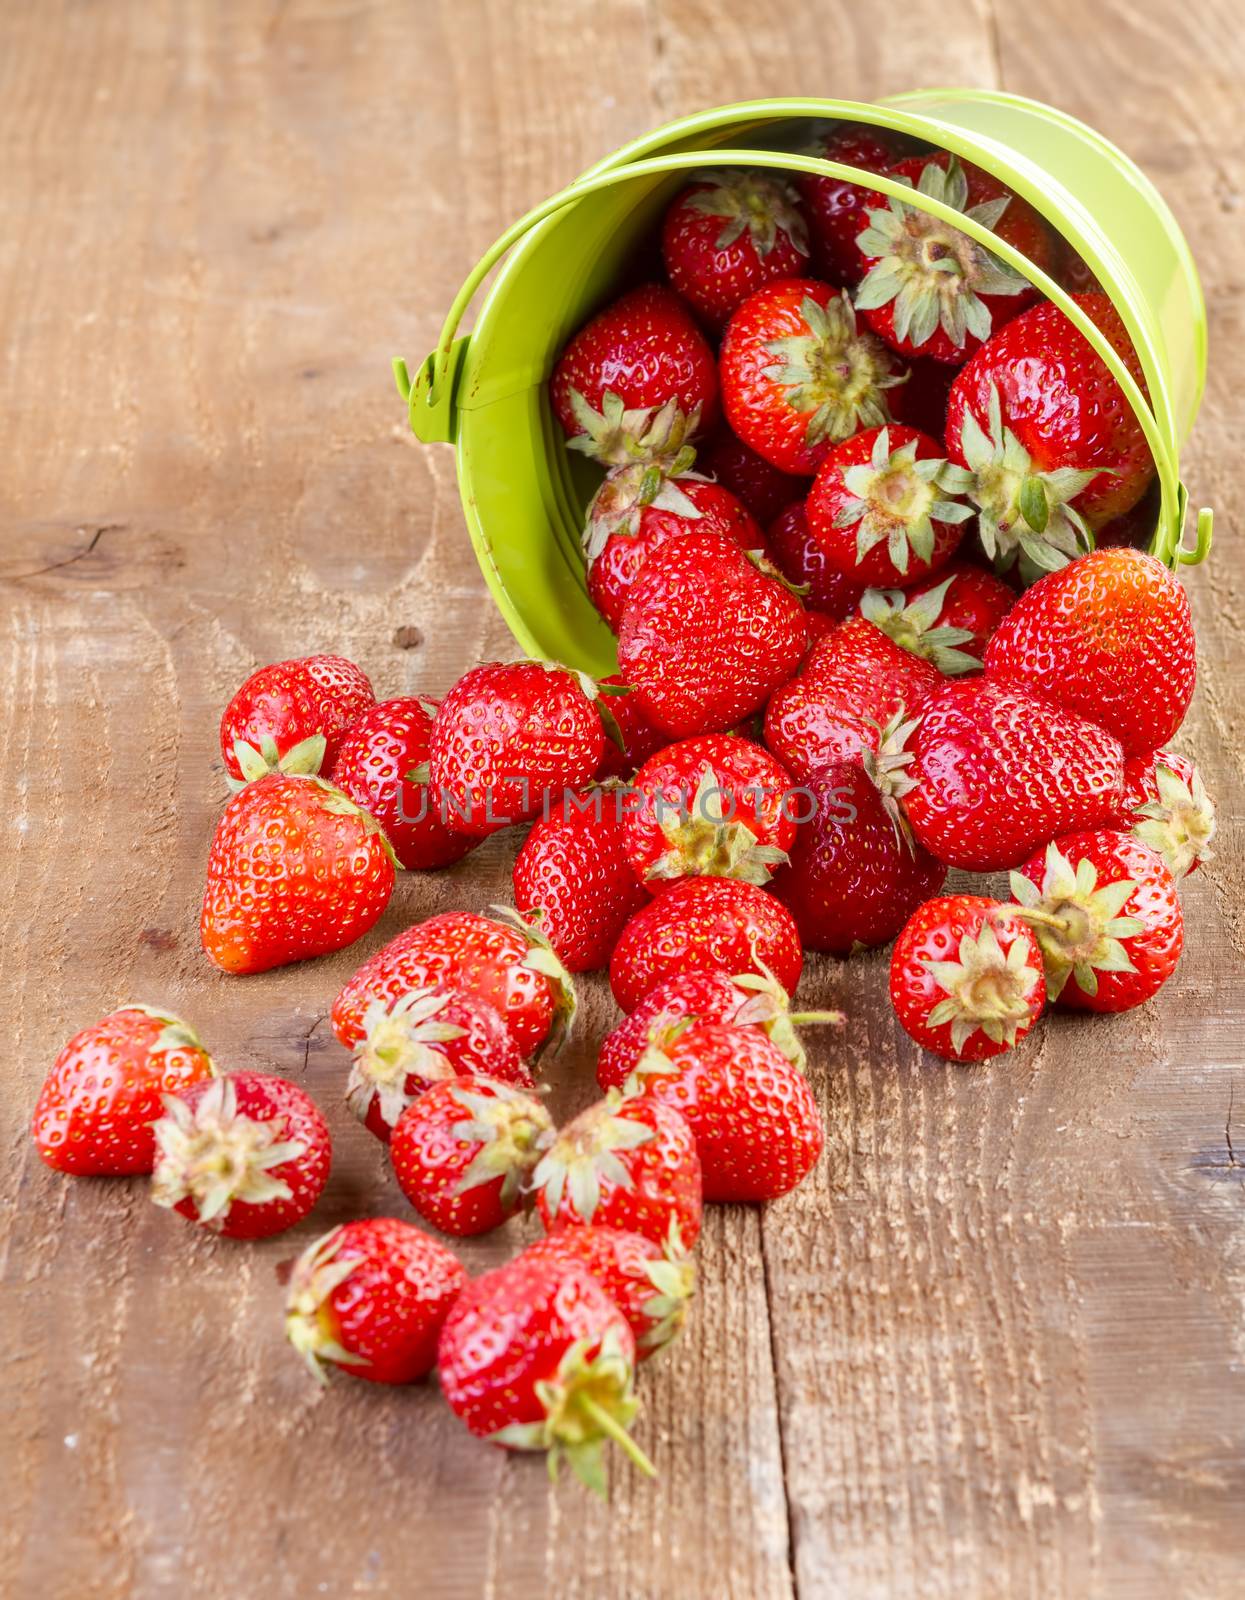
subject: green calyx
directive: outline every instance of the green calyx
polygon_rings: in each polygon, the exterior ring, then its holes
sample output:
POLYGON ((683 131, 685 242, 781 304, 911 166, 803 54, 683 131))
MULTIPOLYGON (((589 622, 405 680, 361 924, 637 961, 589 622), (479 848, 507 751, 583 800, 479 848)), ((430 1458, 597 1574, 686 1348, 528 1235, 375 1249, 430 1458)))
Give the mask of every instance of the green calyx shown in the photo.
POLYGON ((240 739, 233 741, 233 753, 242 775, 241 779, 228 777, 229 788, 235 793, 249 783, 274 772, 295 776, 311 776, 319 773, 326 749, 326 741, 324 735, 316 734, 298 743, 281 755, 275 741, 269 734, 261 737, 258 747, 240 739))
POLYGON ((1098 972, 1135 972, 1123 940, 1144 930, 1143 921, 1119 914, 1138 886, 1133 880, 1123 878, 1099 886, 1097 868, 1086 858, 1073 865, 1053 843, 1047 846, 1042 883, 1038 886, 1020 872, 1012 871, 1009 880, 1012 893, 1020 908, 1016 914, 1030 924, 1043 952, 1048 999, 1057 999, 1071 976, 1086 995, 1098 993, 1098 972))
POLYGON ((786 403, 795 411, 808 414, 805 441, 811 447, 827 439, 836 443, 862 430, 883 425, 891 419, 884 392, 906 380, 893 372, 885 347, 874 335, 857 331, 857 318, 846 290, 823 307, 809 296, 800 305, 807 333, 767 341, 765 348, 777 361, 763 371, 765 376, 786 389, 786 403))
POLYGON ((759 971, 735 975, 731 980, 735 987, 745 992, 747 997, 731 1019, 733 1025, 758 1025, 784 1057, 802 1072, 807 1064, 807 1054, 798 1030, 802 1026, 841 1025, 845 1022, 845 1014, 836 1010, 791 1012, 787 991, 753 949, 753 956, 759 971))
POLYGON ((613 391, 605 391, 598 413, 578 390, 572 390, 568 398, 580 432, 568 441, 569 447, 608 467, 655 466, 671 473, 689 468, 695 455, 690 443, 700 425, 700 407, 685 413, 675 396, 659 407, 626 408, 621 398, 613 391))
POLYGON ((915 758, 915 751, 907 746, 919 725, 920 718, 907 719, 902 705, 886 724, 872 723, 879 733, 877 751, 867 748, 862 751, 862 765, 866 775, 876 787, 897 839, 913 852, 915 848, 909 822, 899 802, 916 787, 916 781, 908 770, 915 758))
POLYGON ((588 508, 583 538, 584 554, 590 566, 595 561, 613 535, 635 537, 639 531, 641 514, 648 509, 665 511, 694 522, 702 515, 679 483, 697 477, 688 470, 695 453, 688 447, 684 457, 667 469, 653 463, 635 463, 609 470, 588 508))
POLYGON ((1210 843, 1215 831, 1215 809, 1208 795, 1199 771, 1195 768, 1190 782, 1186 783, 1175 771, 1160 761, 1155 769, 1159 799, 1144 804, 1135 811, 1132 831, 1136 837, 1159 853, 1177 879, 1184 877, 1197 862, 1211 859, 1210 843))
MULTIPOLYGON (((1015 296, 1029 287, 1026 279, 956 227, 893 196, 884 206, 868 211, 869 226, 857 237, 858 248, 874 262, 856 292, 856 307, 862 311, 893 304, 895 337, 918 347, 925 344, 940 327, 954 348, 963 349, 970 335, 983 342, 992 331, 992 314, 980 296, 1015 296)), ((924 166, 915 191, 946 205, 993 231, 1010 203, 1009 195, 968 208, 968 182, 959 161, 951 156, 945 169, 933 160, 924 166)))
POLYGON ((662 1348, 674 1338, 683 1326, 695 1291, 696 1273, 694 1261, 683 1245, 677 1223, 672 1219, 661 1257, 649 1261, 645 1268, 646 1275, 655 1292, 641 1307, 651 1324, 640 1340, 643 1349, 652 1352, 662 1348))
POLYGON ((808 254, 808 233, 795 190, 790 184, 767 174, 740 169, 707 171, 696 180, 708 186, 687 198, 683 203, 686 209, 722 219, 723 225, 715 241, 715 250, 726 250, 747 234, 758 255, 763 259, 775 249, 780 229, 800 252, 808 254))
POLYGON ((1029 583, 1047 571, 1056 570, 1093 547, 1093 537, 1083 517, 1070 503, 1099 473, 1063 467, 1048 471, 1037 471, 1028 452, 1002 420, 1000 396, 996 385, 991 385, 987 426, 984 430, 970 407, 965 407, 960 442, 968 470, 950 467, 945 481, 948 491, 965 494, 979 509, 978 530, 983 549, 1001 572, 1019 560, 1022 575, 1029 583))
POLYGON ((616 1114, 625 1097, 613 1091, 601 1104, 582 1114, 563 1131, 541 1158, 532 1177, 533 1188, 543 1190, 549 1217, 557 1216, 566 1195, 580 1221, 591 1222, 600 1203, 603 1181, 618 1189, 634 1188, 632 1177, 621 1155, 648 1143, 655 1137, 654 1130, 642 1123, 616 1114))
POLYGON ((465 1029, 440 1018, 451 996, 429 989, 411 991, 387 1007, 383 1000, 372 1001, 363 1017, 364 1036, 356 1047, 345 1098, 352 1112, 360 1121, 365 1121, 375 1100, 382 1120, 392 1129, 413 1097, 406 1084, 412 1076, 427 1084, 456 1075, 444 1052, 436 1047, 464 1035, 465 1029))
POLYGON ((959 647, 973 639, 973 631, 938 623, 953 576, 912 601, 900 590, 867 589, 860 600, 860 612, 897 644, 917 656, 930 661, 946 675, 953 676, 980 670, 982 663, 980 659, 959 647))
POLYGON ((282 1140, 283 1119, 255 1120, 239 1112, 233 1082, 226 1076, 215 1079, 192 1107, 175 1095, 162 1096, 166 1115, 152 1125, 157 1151, 151 1194, 154 1203, 171 1209, 187 1198, 194 1202, 199 1222, 221 1224, 235 1202, 257 1205, 292 1197, 289 1185, 271 1170, 304 1154, 303 1142, 282 1140))
POLYGON ((517 1208, 542 1155, 553 1142, 555 1132, 551 1118, 542 1103, 533 1096, 504 1084, 494 1083, 492 1096, 478 1094, 464 1086, 452 1088, 451 1095, 466 1114, 465 1119, 451 1126, 451 1135, 461 1143, 479 1147, 457 1187, 459 1196, 501 1178, 500 1202, 507 1213, 517 1208))
POLYGON ((527 969, 539 973, 548 980, 554 1000, 554 1018, 546 1044, 551 1046, 556 1053, 572 1036, 578 1003, 575 985, 570 973, 557 955, 548 937, 542 930, 543 911, 539 908, 527 913, 520 913, 515 908, 493 903, 488 910, 497 920, 519 931, 528 942, 529 950, 520 964, 527 969))
POLYGON ((580 1340, 571 1345, 563 1356, 554 1379, 538 1381, 534 1389, 546 1415, 541 1422, 509 1425, 491 1435, 493 1442, 515 1449, 546 1451, 551 1479, 556 1479, 561 1461, 566 1460, 581 1480, 603 1499, 606 1495, 604 1445, 614 1441, 646 1476, 655 1476, 655 1468, 628 1432, 640 1406, 634 1394, 634 1367, 614 1329, 605 1333, 594 1351, 592 1340, 580 1340))
POLYGON ((330 1304, 333 1293, 360 1266, 357 1258, 340 1259, 337 1255, 341 1242, 342 1229, 338 1227, 311 1244, 296 1261, 291 1277, 286 1299, 285 1332, 294 1349, 302 1356, 312 1375, 322 1386, 328 1383, 328 1364, 368 1365, 367 1358, 348 1350, 341 1344, 330 1304))
POLYGON ((788 854, 775 846, 759 844, 757 833, 743 821, 731 816, 726 795, 710 763, 705 763, 690 803, 680 807, 658 806, 657 821, 668 848, 647 868, 646 877, 655 881, 697 876, 732 878, 758 885, 766 884, 777 867, 788 862, 788 854))
POLYGON ((960 1055, 972 1034, 979 1030, 992 1042, 1010 1047, 1016 1044, 1018 1030, 1030 1019, 1032 990, 1041 982, 1041 973, 1029 963, 1029 944, 1017 937, 1005 956, 993 925, 987 920, 976 937, 966 934, 960 941, 957 960, 929 961, 922 963, 946 998, 936 1003, 926 1018, 930 1028, 949 1024, 953 1048, 960 1055))
POLYGON ((962 472, 941 458, 917 459, 918 440, 914 439, 892 451, 888 428, 883 427, 873 443, 870 462, 845 468, 841 474, 847 497, 833 519, 836 529, 856 528, 856 561, 861 562, 876 545, 885 542, 890 561, 901 575, 908 572, 911 553, 927 564, 933 558, 935 538, 933 523, 958 524, 973 516, 972 506, 946 496, 954 491, 948 485, 962 481, 962 472))

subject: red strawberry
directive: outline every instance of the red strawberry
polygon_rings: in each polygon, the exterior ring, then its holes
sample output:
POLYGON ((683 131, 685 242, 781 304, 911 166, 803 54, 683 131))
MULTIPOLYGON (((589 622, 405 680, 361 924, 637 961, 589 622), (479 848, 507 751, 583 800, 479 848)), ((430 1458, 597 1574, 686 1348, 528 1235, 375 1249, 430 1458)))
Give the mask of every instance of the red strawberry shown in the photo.
POLYGON ((901 389, 893 392, 891 397, 892 411, 901 421, 940 440, 944 438, 950 389, 958 370, 955 366, 928 358, 919 358, 912 361, 907 379, 901 389))
POLYGON ((890 996, 900 1022, 916 1043, 949 1060, 980 1061, 1013 1048, 1030 1030, 1043 1010, 1045 997, 1041 951, 1032 932, 1011 908, 987 897, 961 894, 927 901, 913 915, 895 943, 890 970, 890 996))
POLYGON ((832 565, 858 586, 889 585, 917 580, 945 566, 956 551, 973 508, 953 497, 954 491, 944 486, 947 464, 937 441, 909 427, 893 425, 862 432, 834 447, 824 458, 806 502, 807 525, 832 565))
POLYGON ((639 1408, 633 1393, 635 1345, 625 1317, 588 1270, 577 1263, 519 1258, 468 1283, 445 1321, 438 1344, 440 1388, 452 1410, 474 1435, 510 1449, 546 1451, 553 1474, 564 1457, 587 1485, 605 1496, 603 1446, 608 1438, 617 1443, 640 1469, 651 1476, 654 1469, 626 1432, 639 1408))
POLYGON ((395 881, 393 852, 372 817, 323 779, 274 773, 250 783, 232 798, 218 822, 209 855, 200 923, 201 941, 207 956, 229 973, 254 973, 342 949, 367 932, 385 912, 395 881))
POLYGON ((700 1023, 728 1023, 736 1028, 748 1027, 763 1033, 795 1067, 802 1070, 807 1059, 797 1028, 804 1024, 843 1023, 842 1013, 829 1011, 792 1013, 788 993, 772 976, 746 972, 733 978, 717 970, 694 970, 676 974, 655 986, 604 1040, 598 1057, 597 1082, 603 1091, 622 1087, 655 1037, 688 1018, 700 1023))
POLYGON ((794 993, 802 968, 802 952, 795 924, 786 908, 762 889, 735 879, 693 878, 675 882, 631 918, 617 942, 610 964, 610 983, 615 1000, 624 1011, 632 1011, 656 985, 678 974, 708 970, 733 975, 744 973, 772 973, 788 994, 794 993))
MULTIPOLYGON (((1021 559, 1021 572, 1028 580, 1065 563, 1090 544, 1089 531, 1129 511, 1144 495, 1155 469, 1144 433, 1122 390, 1091 346, 1057 307, 1045 302, 1007 324, 960 372, 949 395, 946 441, 949 458, 969 469, 964 491, 980 508, 979 533, 987 555, 1001 566, 1021 559)), ((1104 294, 1075 297, 1110 341, 1141 385, 1145 380, 1119 315, 1104 294)))
POLYGON ((585 1224, 541 1237, 520 1252, 525 1262, 585 1267, 626 1318, 636 1344, 637 1361, 647 1360, 675 1337, 684 1323, 694 1291, 696 1271, 692 1257, 684 1249, 675 1228, 663 1246, 635 1232, 585 1224))
POLYGON ((902 591, 867 590, 860 600, 860 612, 903 648, 932 662, 943 674, 954 676, 981 670, 987 643, 1017 598, 1014 590, 987 569, 964 562, 953 562, 949 568, 902 591))
POLYGON ((661 1246, 669 1236, 672 1225, 689 1250, 700 1233, 702 1211, 701 1174, 692 1133, 679 1113, 647 1100, 627 1100, 614 1093, 588 1108, 563 1128, 541 1158, 532 1179, 537 1209, 547 1232, 593 1223, 638 1232, 661 1246))
POLYGON ((972 871, 992 871, 1019 865, 1036 846, 1067 830, 1108 825, 1120 808, 1124 760, 1118 740, 1103 729, 1030 693, 1024 686, 986 677, 954 680, 924 703, 915 740, 916 758, 910 770, 916 786, 902 800, 917 840, 942 862, 972 871))
POLYGON ((330 1366, 376 1383, 408 1384, 426 1377, 435 1365, 440 1329, 467 1281, 466 1272, 445 1246, 405 1221, 382 1217, 353 1221, 335 1228, 312 1243, 295 1263, 286 1296, 285 1334, 318 1380, 325 1383, 330 1366))
POLYGON ((592 779, 603 756, 605 733, 595 706, 596 688, 591 680, 553 662, 522 661, 479 665, 459 679, 441 702, 432 726, 429 744, 430 777, 453 827, 482 836, 539 814, 550 792, 556 797, 592 779))
POLYGON ((670 540, 690 532, 719 534, 746 552, 766 548, 763 533, 741 502, 723 486, 683 474, 667 475, 655 467, 622 467, 610 471, 589 508, 584 543, 590 598, 613 630, 618 630, 631 590, 651 554, 670 540))
POLYGON ((614 724, 614 734, 605 740, 603 757, 597 775, 598 780, 613 777, 629 778, 642 763, 668 742, 667 735, 650 721, 619 673, 600 680, 598 706, 608 713, 614 724), (611 688, 619 688, 625 692, 609 693, 611 688))
POLYGON ((672 1030, 645 1052, 631 1081, 631 1092, 676 1109, 692 1129, 701 1163, 705 1200, 732 1203, 763 1202, 783 1196, 803 1181, 820 1155, 825 1140, 822 1119, 807 1080, 760 1031, 716 1023, 696 1023, 672 1030))
POLYGON ((945 876, 945 867, 913 840, 894 797, 904 791, 903 765, 912 755, 901 747, 910 725, 893 728, 894 755, 887 741, 881 758, 866 753, 867 767, 858 761, 837 762, 816 773, 807 783, 807 814, 790 853, 790 865, 776 875, 772 889, 793 914, 804 947, 846 956, 859 948, 884 944, 895 936, 919 904, 939 891, 945 876))
POLYGON ((655 894, 672 879, 696 876, 732 877, 763 885, 783 862, 797 831, 789 805, 790 776, 768 752, 752 742, 729 734, 710 734, 673 744, 644 764, 635 777, 623 827, 626 853, 635 875, 655 894))
POLYGON ((416 989, 389 1003, 379 998, 369 1005, 363 1016, 364 1037, 356 1044, 346 1097, 351 1111, 373 1134, 387 1143, 402 1112, 433 1082, 476 1074, 530 1089, 533 1080, 509 1028, 494 1005, 471 994, 443 986, 416 989))
POLYGON ((379 703, 363 713, 342 735, 331 771, 332 782, 379 823, 403 868, 415 870, 447 866, 459 860, 477 845, 478 839, 445 826, 438 800, 428 785, 413 777, 427 762, 429 737, 438 703, 423 697, 403 697, 379 703))
MULTIPOLYGON (((617 458, 619 439, 617 428, 623 411, 646 413, 675 399, 685 414, 698 411, 698 425, 707 429, 715 419, 718 405, 718 380, 713 353, 689 312, 670 289, 653 283, 636 288, 615 301, 578 331, 565 347, 549 383, 554 410, 564 430, 585 452, 601 459, 617 458), (606 397, 613 395, 618 416, 606 416, 606 397)), ((645 419, 635 418, 640 433, 645 419)))
POLYGON ((193 1083, 164 1099, 164 1116, 152 1125, 157 1153, 150 1192, 154 1202, 229 1238, 250 1239, 266 1237, 287 1230, 311 1211, 328 1178, 331 1149, 328 1127, 313 1100, 296 1084, 269 1074, 245 1071, 193 1083))
POLYGON ((832 445, 863 429, 889 422, 888 394, 903 378, 897 358, 863 325, 847 297, 812 279, 790 278, 776 282, 749 297, 732 317, 723 341, 720 360, 723 405, 731 428, 758 454, 786 472, 805 475, 814 472, 832 445))
MULTIPOLYGON (((865 273, 855 299, 871 328, 902 354, 960 363, 999 327, 1038 297, 1029 281, 953 226, 901 200, 890 198, 867 212, 867 226, 856 239, 865 273)), ((913 188, 982 224, 1044 271, 1054 271, 1058 250, 1056 236, 1036 211, 990 175, 944 152, 908 158, 891 167, 889 177, 908 180, 913 188)))
POLYGON ((808 229, 794 188, 775 174, 730 168, 703 174, 677 197, 666 213, 662 231, 662 252, 670 283, 712 329, 721 329, 745 298, 771 281, 802 274, 809 261, 808 229))
POLYGON ((1175 879, 1158 853, 1128 834, 1106 830, 1081 832, 1060 837, 1010 875, 1013 896, 1039 942, 1045 963, 1047 997, 1065 1006, 1107 1013, 1127 1010, 1151 998, 1174 971, 1183 946, 1183 919, 1175 879))
MULTIPOLYGON (((833 283, 853 288, 861 276, 861 263, 855 240, 867 225, 867 208, 886 203, 880 194, 846 180, 799 173, 794 178, 808 217, 816 267, 833 283)), ((810 153, 873 173, 887 173, 899 156, 899 138, 886 130, 855 124, 839 124, 822 137, 810 153)))
POLYGON ((409 927, 363 963, 334 1000, 332 1026, 339 1042, 352 1049, 366 1034, 368 1008, 377 1000, 390 1004, 413 990, 442 986, 453 988, 494 1006, 506 1022, 522 1056, 531 1056, 545 1041, 556 1024, 567 1029, 574 1011, 574 990, 569 977, 534 930, 521 919, 504 920, 505 911, 495 918, 468 912, 443 913, 409 927))
POLYGON ((246 680, 227 705, 220 724, 220 743, 223 760, 234 787, 276 770, 302 775, 331 770, 340 738, 349 725, 376 703, 370 680, 353 662, 336 655, 316 655, 264 666, 246 680))
POLYGON ((770 700, 765 719, 765 742, 801 783, 836 761, 856 759, 864 748, 877 750, 881 728, 902 713, 914 714, 946 681, 935 666, 901 648, 864 617, 851 617, 815 643, 800 674, 777 690, 770 700))
POLYGON ((697 469, 717 481, 739 499, 762 527, 767 527, 794 502, 803 500, 809 483, 782 471, 759 455, 723 425, 696 452, 697 469))
POLYGON ((391 1137, 393 1172, 405 1195, 423 1219, 447 1233, 465 1238, 500 1227, 521 1206, 524 1188, 554 1135, 553 1124, 541 1101, 517 1088, 482 1077, 462 1077, 440 1081, 421 1093, 401 1115, 391 1137))
POLYGON ((782 583, 755 567, 738 548, 718 535, 691 533, 653 552, 630 594, 618 637, 621 676, 632 685, 643 713, 674 737, 727 730, 762 706, 770 692, 792 674, 804 651, 806 634, 802 606, 782 583))
POLYGON ((1046 698, 1105 727, 1121 741, 1127 756, 1147 753, 1164 744, 1180 727, 1192 696, 1196 677, 1195 640, 1188 600, 1182 584, 1157 558, 1129 548, 1093 552, 1041 580, 1017 601, 992 638, 986 657, 987 675, 1024 683, 1046 698))
POLYGON ((856 607, 861 595, 861 585, 852 577, 831 564, 823 546, 810 532, 804 503, 801 501, 788 507, 768 529, 768 540, 776 565, 791 584, 806 590, 804 600, 813 612, 823 614, 833 622, 841 621, 856 607))
POLYGON ((540 929, 568 971, 575 973, 605 968, 618 935, 630 917, 648 899, 628 860, 623 813, 626 793, 620 788, 597 788, 568 796, 531 829, 513 864, 514 903, 522 914, 538 913, 540 929))
POLYGON ((161 1116, 162 1096, 214 1075, 216 1068, 190 1025, 158 1008, 130 1004, 77 1033, 60 1051, 41 1089, 32 1119, 32 1136, 41 1159, 52 1168, 73 1174, 118 1176, 151 1172, 156 1155, 150 1124, 161 1116))
POLYGON ((1211 858, 1209 846, 1215 830, 1215 810, 1196 765, 1188 758, 1168 750, 1127 758, 1124 769, 1124 799, 1114 825, 1129 829, 1136 838, 1159 853, 1177 880, 1195 871, 1201 862, 1211 858))

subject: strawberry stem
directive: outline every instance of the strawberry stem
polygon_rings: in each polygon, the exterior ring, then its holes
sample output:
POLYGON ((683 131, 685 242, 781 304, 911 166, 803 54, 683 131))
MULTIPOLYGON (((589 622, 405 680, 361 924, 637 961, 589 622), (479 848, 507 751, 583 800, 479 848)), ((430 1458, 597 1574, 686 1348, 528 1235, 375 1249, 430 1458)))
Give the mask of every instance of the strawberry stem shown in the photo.
POLYGON ((613 1441, 620 1447, 636 1467, 647 1476, 656 1477, 656 1468, 631 1436, 606 1409, 588 1395, 582 1393, 577 1400, 578 1407, 613 1441))

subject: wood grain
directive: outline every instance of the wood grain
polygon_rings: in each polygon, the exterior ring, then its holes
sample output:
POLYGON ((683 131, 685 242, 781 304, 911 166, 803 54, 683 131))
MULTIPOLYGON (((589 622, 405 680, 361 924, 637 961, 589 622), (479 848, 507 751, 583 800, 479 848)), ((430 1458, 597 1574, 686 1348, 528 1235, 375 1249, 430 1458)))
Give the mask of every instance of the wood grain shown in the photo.
MULTIPOLYGON (((1180 12, 1161 4, 948 0, 872 10, 805 0, 760 16, 740 0, 393 3, 329 0, 20 5, 0 4, 0 278, 5 446, 0 483, 4 816, 0 990, 11 1042, 3 1116, 4 1447, 0 1454, 0 1594, 61 1597, 424 1594, 443 1600, 874 1600, 874 1596, 1222 1598, 1238 1592, 1245 1550, 1243 892, 1240 460, 1233 352, 1245 333, 1240 253, 1245 140, 1236 107, 1245 46, 1226 0, 1180 12), (704 105, 776 93, 871 96, 938 81, 1000 86, 1049 99, 1098 125, 1154 174, 1190 236, 1206 283, 1216 364, 1185 471, 1195 500, 1217 505, 1216 559, 1189 576, 1201 647, 1201 687, 1182 740, 1207 771, 1224 824, 1215 860, 1187 885, 1187 959, 1158 1000, 1128 1019, 1060 1021, 1011 1061, 966 1071, 921 1058, 896 1031, 884 1002, 885 956, 809 966, 808 999, 849 1010, 845 1036, 817 1041, 811 1070, 830 1130, 825 1158, 808 1186, 763 1214, 721 1209, 700 1248, 703 1290, 689 1335, 645 1376, 640 1438, 662 1469, 657 1489, 617 1472, 611 1509, 465 1437, 431 1389, 384 1395, 347 1382, 313 1394, 280 1338, 278 1265, 333 1221, 402 1207, 377 1146, 337 1108, 345 1062, 324 1017, 360 951, 240 983, 207 971, 194 934, 204 852, 222 792, 213 720, 231 687, 258 662, 329 645, 363 660, 383 694, 442 689, 471 662, 509 648, 469 555, 449 451, 416 447, 393 400, 387 358, 427 350, 461 276, 505 222, 598 157, 662 120, 704 105), (332 1115, 336 1169, 317 1216, 291 1235, 248 1250, 200 1236, 149 1206, 139 1184, 60 1182, 33 1158, 25 1121, 46 1065, 68 1033, 127 997, 158 999, 191 1016, 227 1065, 272 1067, 304 1081, 332 1115)), ((419 915, 505 894, 510 844, 498 839, 447 875, 405 882, 367 950, 419 915)), ((614 1014, 604 983, 590 982, 582 1041, 554 1070, 555 1107, 567 1114, 591 1097, 591 1046, 614 1014)), ((517 1226, 463 1252, 473 1270, 514 1248, 517 1226)))

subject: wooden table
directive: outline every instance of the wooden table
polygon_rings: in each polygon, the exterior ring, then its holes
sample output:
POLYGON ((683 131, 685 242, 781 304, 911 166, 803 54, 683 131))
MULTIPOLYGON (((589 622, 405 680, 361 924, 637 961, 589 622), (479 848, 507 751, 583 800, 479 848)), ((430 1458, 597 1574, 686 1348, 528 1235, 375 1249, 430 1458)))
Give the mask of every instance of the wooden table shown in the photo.
MULTIPOLYGON (((589 1, 8 3, 0 6, 0 318, 6 358, 0 592, 4 615, 0 995, 7 1028, 0 1589, 6 1597, 430 1596, 440 1600, 778 1600, 782 1597, 1222 1597, 1240 1593, 1245 1552, 1245 1234, 1242 901, 1241 447, 1237 357, 1244 336, 1239 89, 1245 53, 1236 6, 953 0, 863 7, 799 0, 778 12, 732 0, 589 1), (874 95, 943 81, 1004 87, 1047 99, 1095 123, 1154 175, 1190 236, 1207 285, 1215 362, 1186 477, 1219 514, 1216 559, 1188 577, 1201 645, 1201 685, 1184 734, 1222 808, 1217 858, 1188 884, 1185 962, 1157 1001, 1124 1020, 1059 1020, 1010 1060, 969 1071, 923 1059, 898 1033, 884 1000, 885 956, 810 964, 808 999, 848 1009, 846 1035, 817 1044, 811 1071, 829 1128, 825 1159, 801 1192, 767 1211, 716 1209, 701 1246, 702 1294, 687 1337, 644 1376, 639 1438, 661 1469, 657 1488, 617 1470, 610 1507, 466 1436, 430 1388, 390 1393, 343 1380, 321 1396, 282 1341, 278 1267, 319 1230, 355 1214, 404 1210, 380 1150, 340 1105, 345 1059, 325 1024, 331 996, 359 958, 416 917, 506 895, 511 841, 495 840, 452 873, 406 880, 365 947, 244 982, 209 970, 195 936, 205 849, 222 797, 215 720, 231 689, 259 662, 328 647, 359 659, 382 693, 443 690, 469 663, 511 648, 467 547, 450 452, 415 445, 391 388, 389 355, 423 356, 459 279, 505 222, 618 144, 688 109, 768 94, 874 95), (194 1019, 223 1063, 289 1072, 330 1110, 336 1169, 317 1215, 293 1234, 250 1249, 216 1241, 149 1205, 142 1183, 62 1182, 34 1158, 25 1123, 42 1074, 65 1036, 128 997, 161 1001, 194 1019)), ((558 1110, 590 1099, 592 1048, 613 1012, 597 978, 578 1045, 553 1069, 558 1110)), ((463 1251, 475 1269, 512 1250, 519 1228, 463 1251)))

